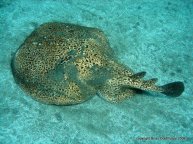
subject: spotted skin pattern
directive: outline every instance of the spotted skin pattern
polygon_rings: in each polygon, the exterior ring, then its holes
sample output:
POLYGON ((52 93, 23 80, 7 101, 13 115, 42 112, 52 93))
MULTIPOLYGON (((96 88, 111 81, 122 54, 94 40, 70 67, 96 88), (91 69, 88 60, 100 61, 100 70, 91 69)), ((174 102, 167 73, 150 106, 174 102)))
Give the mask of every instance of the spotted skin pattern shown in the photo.
POLYGON ((164 92, 163 88, 155 85, 155 79, 144 82, 142 73, 134 74, 133 71, 124 65, 117 61, 116 57, 109 45, 108 41, 102 31, 98 29, 65 23, 51 22, 43 24, 35 30, 30 35, 19 48, 12 60, 11 65, 13 74, 16 81, 25 91, 35 99, 46 104, 65 105, 79 104, 91 98, 95 95, 98 94, 109 102, 120 102, 136 94, 136 89, 147 90, 159 92, 164 92))

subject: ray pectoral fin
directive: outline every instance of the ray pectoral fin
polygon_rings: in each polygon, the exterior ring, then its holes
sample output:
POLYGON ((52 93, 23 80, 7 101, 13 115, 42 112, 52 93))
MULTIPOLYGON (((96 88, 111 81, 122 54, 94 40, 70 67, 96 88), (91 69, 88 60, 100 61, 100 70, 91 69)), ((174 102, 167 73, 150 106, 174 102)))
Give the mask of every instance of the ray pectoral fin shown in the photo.
POLYGON ((161 87, 163 90, 163 92, 160 92, 168 96, 171 96, 176 97, 181 95, 184 90, 184 86, 183 82, 178 82, 180 81, 171 83, 161 86, 161 87))

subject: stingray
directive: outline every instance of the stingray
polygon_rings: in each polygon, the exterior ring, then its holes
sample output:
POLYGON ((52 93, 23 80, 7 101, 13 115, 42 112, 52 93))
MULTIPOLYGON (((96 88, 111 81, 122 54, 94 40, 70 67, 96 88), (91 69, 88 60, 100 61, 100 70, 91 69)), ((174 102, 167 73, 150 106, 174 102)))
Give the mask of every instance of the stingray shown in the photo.
POLYGON ((73 24, 56 22, 49 22, 41 25, 30 34, 16 52, 12 59, 11 64, 12 71, 15 81, 20 85, 22 89, 30 95, 36 100, 47 104, 66 105, 78 104, 88 100, 97 94, 109 102, 118 103, 135 95, 140 91, 149 91, 158 92, 170 96, 176 97, 181 95, 184 90, 184 86, 183 82, 178 81, 160 86, 156 85, 157 79, 155 78, 147 80, 144 80, 145 72, 133 73, 135 72, 119 61, 112 49, 103 31, 97 28, 87 27, 73 24))

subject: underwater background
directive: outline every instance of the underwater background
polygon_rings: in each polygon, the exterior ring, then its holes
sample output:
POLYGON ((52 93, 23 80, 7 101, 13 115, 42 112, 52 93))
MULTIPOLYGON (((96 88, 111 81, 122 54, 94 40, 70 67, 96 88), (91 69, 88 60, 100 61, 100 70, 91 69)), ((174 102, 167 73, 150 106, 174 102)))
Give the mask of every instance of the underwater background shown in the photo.
POLYGON ((0 144, 62 144, 66 143, 87 144, 105 144, 132 143, 136 144, 145 142, 149 144, 165 144, 172 143, 179 144, 184 143, 189 144, 193 144, 193 0, 187 0, 113 0, 114 1, 107 0, 0 0, 0 144), (109 40, 111 47, 115 52, 119 60, 136 72, 147 71, 146 79, 155 77, 159 79, 158 84, 161 85, 175 81, 182 81, 185 85, 185 91, 180 97, 174 98, 169 97, 156 93, 147 93, 139 94, 130 99, 118 104, 112 104, 105 101, 97 96, 86 102, 78 105, 70 106, 63 106, 45 105, 34 100, 23 91, 14 81, 10 66, 12 56, 30 33, 41 24, 54 21, 72 23, 90 27, 94 27, 102 29, 109 40))

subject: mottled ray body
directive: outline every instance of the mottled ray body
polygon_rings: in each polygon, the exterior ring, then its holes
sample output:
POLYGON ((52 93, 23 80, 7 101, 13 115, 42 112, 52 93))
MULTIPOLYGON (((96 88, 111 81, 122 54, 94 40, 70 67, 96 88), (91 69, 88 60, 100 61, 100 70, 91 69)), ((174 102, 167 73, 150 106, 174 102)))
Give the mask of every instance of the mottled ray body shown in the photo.
POLYGON ((155 86, 156 79, 153 79, 146 81, 142 79, 145 74, 144 72, 135 74, 132 70, 119 62, 110 47, 107 39, 102 31, 96 28, 91 28, 72 24, 52 22, 54 23, 45 23, 35 30, 31 34, 20 47, 13 58, 12 63, 12 72, 17 83, 28 93, 34 98, 39 101, 49 104, 64 105, 68 105, 81 103, 93 97, 94 95, 99 94, 108 101, 113 102, 119 102, 133 95, 135 95, 138 90, 143 90, 160 92, 167 95, 178 96, 183 92, 184 87, 182 82, 176 82, 161 86, 155 86))

